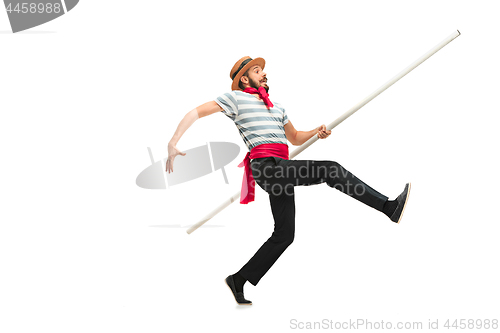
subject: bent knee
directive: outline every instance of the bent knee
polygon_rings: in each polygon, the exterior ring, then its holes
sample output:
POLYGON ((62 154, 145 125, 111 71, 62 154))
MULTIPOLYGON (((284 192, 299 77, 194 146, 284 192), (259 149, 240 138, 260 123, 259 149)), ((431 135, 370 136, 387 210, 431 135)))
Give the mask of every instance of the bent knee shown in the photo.
POLYGON ((274 242, 279 243, 287 247, 293 243, 294 239, 294 232, 289 232, 287 233, 278 234, 274 233, 271 237, 271 240, 274 242))
POLYGON ((334 161, 329 161, 328 163, 330 168, 336 168, 334 169, 341 168, 341 166, 338 162, 334 161))

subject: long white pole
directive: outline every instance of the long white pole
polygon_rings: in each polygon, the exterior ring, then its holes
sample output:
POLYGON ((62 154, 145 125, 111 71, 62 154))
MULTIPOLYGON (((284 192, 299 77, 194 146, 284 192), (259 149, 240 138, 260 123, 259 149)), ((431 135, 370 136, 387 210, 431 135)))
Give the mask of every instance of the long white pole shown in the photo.
MULTIPOLYGON (((349 117, 388 88, 426 60, 460 35, 460 32, 457 30, 450 35, 435 46, 383 85, 371 94, 365 98, 327 126, 327 130, 331 130, 349 117)), ((186 232, 190 234, 240 197, 240 192, 238 192, 207 215, 200 221, 190 227, 186 232)), ((313 137, 296 149, 290 154, 289 158, 292 159, 319 139, 316 134, 313 137)))

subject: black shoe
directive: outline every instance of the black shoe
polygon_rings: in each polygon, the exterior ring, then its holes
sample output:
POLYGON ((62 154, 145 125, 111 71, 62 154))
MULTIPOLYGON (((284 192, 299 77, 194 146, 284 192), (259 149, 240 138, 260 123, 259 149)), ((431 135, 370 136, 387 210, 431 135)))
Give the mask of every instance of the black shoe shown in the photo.
POLYGON ((401 219, 406 206, 408 200, 411 187, 411 183, 407 183, 404 190, 397 198, 398 205, 395 211, 391 216, 390 219, 394 222, 399 223, 401 219))
POLYGON ((251 301, 245 299, 244 296, 243 292, 237 292, 235 286, 235 285, 232 274, 225 279, 225 281, 227 285, 230 289, 234 296, 236 301, 239 305, 252 305, 251 301))

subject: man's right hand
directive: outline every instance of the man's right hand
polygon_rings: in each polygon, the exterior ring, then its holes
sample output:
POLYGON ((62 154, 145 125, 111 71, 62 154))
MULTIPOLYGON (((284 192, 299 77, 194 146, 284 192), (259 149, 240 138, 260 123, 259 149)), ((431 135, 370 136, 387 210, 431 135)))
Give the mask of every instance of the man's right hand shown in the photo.
POLYGON ((173 172, 173 162, 176 156, 179 155, 185 156, 186 154, 179 151, 176 147, 177 143, 183 134, 197 119, 213 114, 222 110, 222 107, 218 105, 215 101, 210 101, 194 109, 187 113, 179 124, 173 136, 168 145, 168 157, 166 165, 166 170, 168 173, 173 172))
POLYGON ((185 153, 183 153, 178 150, 175 145, 169 143, 168 148, 168 157, 166 165, 166 172, 171 173, 169 172, 173 172, 173 163, 176 156, 179 155, 183 156, 187 154, 185 153))

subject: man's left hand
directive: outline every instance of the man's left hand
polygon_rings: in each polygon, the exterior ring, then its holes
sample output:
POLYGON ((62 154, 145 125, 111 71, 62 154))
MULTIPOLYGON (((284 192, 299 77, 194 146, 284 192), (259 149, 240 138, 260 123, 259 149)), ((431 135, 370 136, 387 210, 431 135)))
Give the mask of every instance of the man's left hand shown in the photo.
POLYGON ((326 130, 326 126, 324 124, 319 127, 318 128, 318 134, 317 132, 318 138, 323 139, 327 138, 331 133, 331 130, 326 130))

